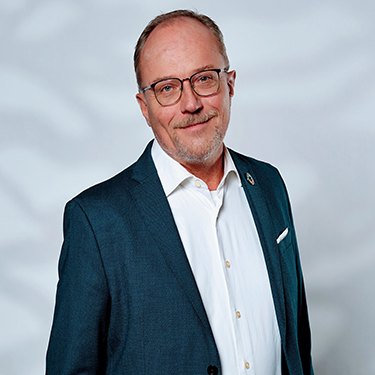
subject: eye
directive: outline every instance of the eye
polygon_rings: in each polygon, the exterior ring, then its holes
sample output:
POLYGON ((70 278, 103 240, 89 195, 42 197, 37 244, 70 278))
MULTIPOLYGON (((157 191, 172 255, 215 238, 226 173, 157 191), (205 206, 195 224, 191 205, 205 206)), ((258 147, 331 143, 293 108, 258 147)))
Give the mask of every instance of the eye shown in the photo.
POLYGON ((156 93, 160 95, 169 95, 173 93, 180 88, 180 84, 179 81, 176 81, 176 83, 173 79, 171 80, 161 81, 156 84, 155 89, 156 93))
POLYGON ((167 93, 171 91, 172 91, 173 87, 172 89, 172 86, 168 85, 166 85, 160 88, 160 92, 164 92, 167 93))
POLYGON ((199 82, 201 83, 205 83, 211 80, 212 80, 212 75, 206 74, 207 75, 203 75, 199 77, 199 82))
POLYGON ((201 72, 194 77, 194 85, 208 85, 215 81, 215 77, 213 76, 212 72, 201 72))
POLYGON ((209 77, 207 76, 201 76, 199 79, 199 81, 203 83, 209 80, 209 77))

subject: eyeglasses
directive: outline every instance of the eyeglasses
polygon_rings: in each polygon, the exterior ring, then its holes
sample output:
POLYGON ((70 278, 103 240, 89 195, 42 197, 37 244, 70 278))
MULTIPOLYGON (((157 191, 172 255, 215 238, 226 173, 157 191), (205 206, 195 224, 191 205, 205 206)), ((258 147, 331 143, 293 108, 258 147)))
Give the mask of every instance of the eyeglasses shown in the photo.
POLYGON ((194 92, 199 96, 205 97, 213 95, 217 93, 220 87, 220 73, 229 71, 225 68, 223 69, 213 69, 205 70, 195 73, 189 78, 182 79, 176 78, 169 78, 158 81, 148 86, 141 90, 142 93, 150 89, 154 90, 155 97, 159 104, 163 106, 169 106, 178 102, 181 97, 183 89, 183 81, 189 80, 191 86, 194 92))

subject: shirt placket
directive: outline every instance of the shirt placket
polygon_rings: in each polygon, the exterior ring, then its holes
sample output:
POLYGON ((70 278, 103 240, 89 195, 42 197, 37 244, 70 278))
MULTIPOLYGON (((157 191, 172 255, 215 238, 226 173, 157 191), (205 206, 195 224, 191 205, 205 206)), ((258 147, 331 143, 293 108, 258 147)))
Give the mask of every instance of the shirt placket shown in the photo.
MULTIPOLYGON (((252 374, 252 368, 249 357, 249 353, 246 349, 246 345, 244 337, 243 338, 244 331, 248 329, 246 322, 248 317, 244 316, 245 312, 243 305, 242 298, 236 290, 239 282, 241 282, 239 265, 233 260, 235 259, 233 252, 240 249, 235 249, 235 244, 229 247, 224 245, 220 235, 220 215, 217 220, 217 234, 219 246, 219 250, 223 266, 228 296, 232 314, 231 317, 235 338, 236 349, 239 374, 250 375, 252 374)), ((227 185, 225 185, 226 189, 227 191, 227 185)))

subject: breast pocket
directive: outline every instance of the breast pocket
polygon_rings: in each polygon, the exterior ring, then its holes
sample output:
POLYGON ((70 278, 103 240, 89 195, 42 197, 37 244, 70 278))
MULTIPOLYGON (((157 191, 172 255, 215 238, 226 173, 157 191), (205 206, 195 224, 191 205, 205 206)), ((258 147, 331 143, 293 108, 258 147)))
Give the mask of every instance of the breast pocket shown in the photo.
POLYGON ((283 284, 284 288, 284 292, 286 299, 286 305, 290 307, 295 314, 297 313, 298 301, 298 286, 299 282, 298 277, 298 266, 297 261, 296 250, 293 244, 291 231, 289 230, 287 234, 278 244, 279 253, 283 284))
POLYGON ((276 242, 281 252, 284 252, 291 244, 291 235, 290 231, 288 227, 286 227, 279 235, 276 240, 276 242))

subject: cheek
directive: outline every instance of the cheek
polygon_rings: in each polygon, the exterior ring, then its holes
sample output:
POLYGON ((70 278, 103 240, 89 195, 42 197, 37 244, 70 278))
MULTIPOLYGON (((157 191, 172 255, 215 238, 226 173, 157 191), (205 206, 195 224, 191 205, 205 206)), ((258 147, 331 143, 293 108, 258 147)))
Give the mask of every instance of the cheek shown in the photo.
POLYGON ((162 124, 163 124, 165 119, 164 120, 165 114, 154 104, 156 103, 152 103, 152 105, 149 105, 149 116, 152 127, 159 127, 161 123, 162 124))
POLYGON ((224 97, 226 98, 222 98, 215 103, 216 104, 215 107, 219 113, 221 118, 224 119, 228 119, 230 114, 231 102, 231 98, 228 96, 224 97))
POLYGON ((170 133, 170 125, 171 121, 173 118, 169 112, 170 111, 165 111, 165 108, 161 108, 160 110, 159 107, 157 111, 151 111, 150 110, 149 115, 152 131, 160 136, 160 137, 165 136, 170 133))

